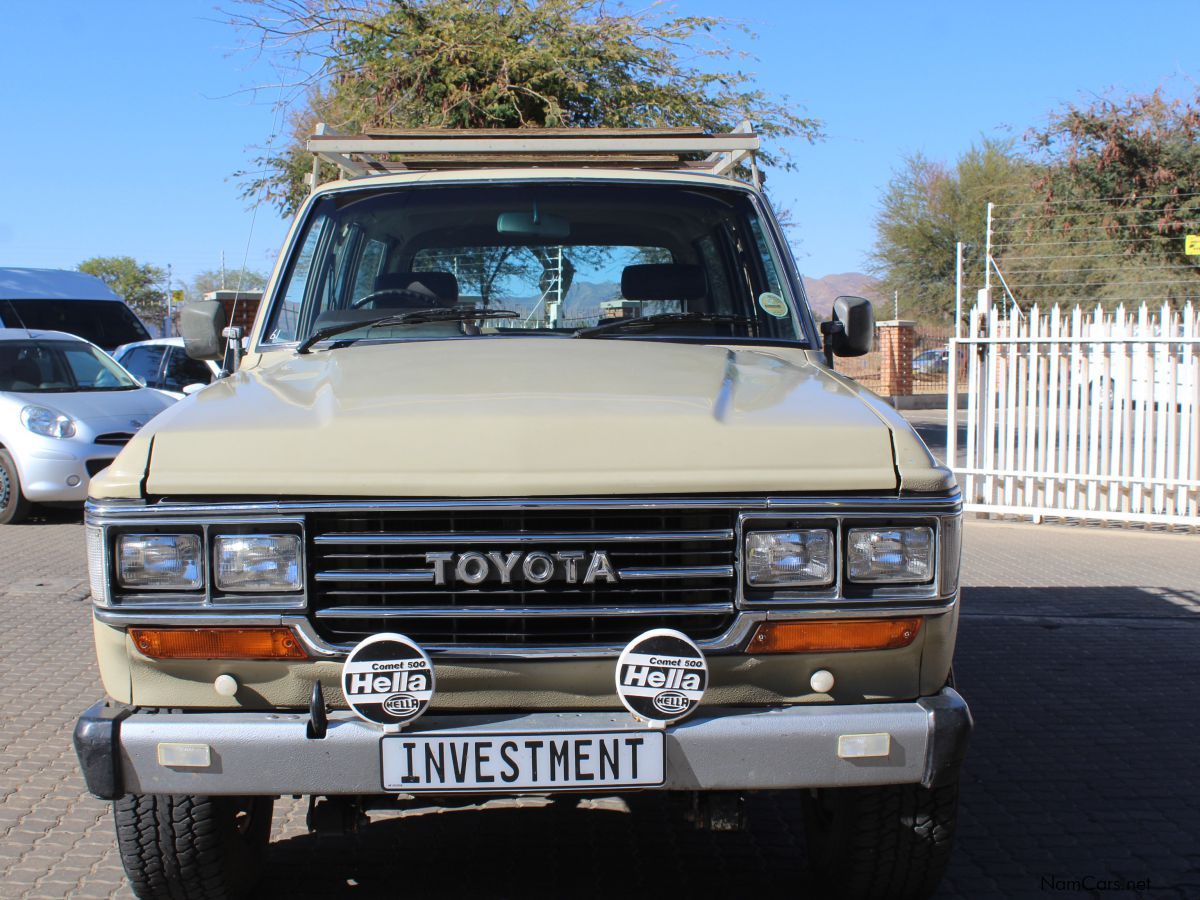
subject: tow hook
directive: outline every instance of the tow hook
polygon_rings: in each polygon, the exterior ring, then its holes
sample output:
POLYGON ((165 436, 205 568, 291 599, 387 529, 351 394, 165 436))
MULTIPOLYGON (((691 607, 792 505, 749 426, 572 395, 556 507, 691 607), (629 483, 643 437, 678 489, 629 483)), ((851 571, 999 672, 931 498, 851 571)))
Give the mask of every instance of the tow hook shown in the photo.
POLYGON ((358 798, 344 797, 328 797, 319 799, 313 795, 310 799, 306 822, 310 832, 315 832, 319 838, 335 838, 358 834, 369 821, 358 798))
POLYGON ((738 832, 746 830, 746 819, 744 798, 738 792, 722 791, 694 792, 691 796, 691 803, 685 814, 688 821, 692 823, 696 829, 718 832, 738 832))
POLYGON ((320 681, 316 681, 313 685, 309 708, 310 718, 305 732, 308 739, 325 739, 328 725, 325 702, 320 681))

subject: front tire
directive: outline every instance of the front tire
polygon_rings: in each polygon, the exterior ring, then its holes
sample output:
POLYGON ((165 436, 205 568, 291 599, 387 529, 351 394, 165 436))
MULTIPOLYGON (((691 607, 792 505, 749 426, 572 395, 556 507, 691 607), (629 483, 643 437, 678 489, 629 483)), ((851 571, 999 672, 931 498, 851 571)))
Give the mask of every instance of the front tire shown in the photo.
POLYGON ((16 524, 26 518, 32 507, 32 503, 26 499, 22 493, 19 474, 14 461, 8 451, 0 450, 0 524, 16 524))
POLYGON ((269 840, 274 799, 270 797, 222 797, 126 794, 113 803, 116 831, 122 863, 135 895, 144 900, 223 900, 247 895, 259 881, 263 859, 269 840))
POLYGON ((931 790, 916 784, 817 790, 804 796, 805 829, 810 866, 818 883, 829 896, 859 900, 913 900, 929 897, 936 889, 946 869, 950 856, 957 817, 958 780, 931 790))

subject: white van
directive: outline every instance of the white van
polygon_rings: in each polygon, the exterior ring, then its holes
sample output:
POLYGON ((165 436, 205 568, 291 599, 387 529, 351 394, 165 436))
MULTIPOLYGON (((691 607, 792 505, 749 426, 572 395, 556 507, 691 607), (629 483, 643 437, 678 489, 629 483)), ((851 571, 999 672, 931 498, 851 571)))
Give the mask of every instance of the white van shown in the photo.
POLYGON ((81 337, 109 352, 123 344, 145 340, 150 336, 145 326, 130 308, 98 278, 79 271, 27 268, 0 268, 0 327, 61 331, 81 337))

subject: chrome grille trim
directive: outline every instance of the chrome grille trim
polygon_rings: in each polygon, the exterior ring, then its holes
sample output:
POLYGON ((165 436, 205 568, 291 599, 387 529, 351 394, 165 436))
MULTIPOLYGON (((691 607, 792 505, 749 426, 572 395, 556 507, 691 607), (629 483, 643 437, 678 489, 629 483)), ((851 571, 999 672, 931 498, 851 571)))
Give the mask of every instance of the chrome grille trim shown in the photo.
POLYGON ((389 608, 367 607, 329 607, 315 612, 316 618, 444 618, 450 613, 455 617, 478 618, 508 618, 535 615, 580 618, 646 615, 650 616, 671 615, 675 616, 725 614, 734 612, 734 603, 711 603, 669 604, 646 606, 537 606, 455 607, 450 611, 445 606, 389 608))
MULTIPOLYGON (((434 583, 433 571, 415 570, 327 570, 314 573, 315 580, 321 582, 393 582, 410 583, 415 582, 434 583)), ((667 568, 623 568, 617 570, 620 580, 715 578, 732 578, 735 573, 734 566, 715 566, 667 568)))
POLYGON ((317 535, 313 543, 325 545, 436 545, 477 546, 481 544, 518 544, 522 545, 543 544, 628 543, 643 541, 672 542, 712 540, 731 540, 734 536, 733 529, 706 531, 647 533, 583 533, 557 532, 505 534, 489 533, 436 533, 414 534, 388 533, 329 533, 317 535))

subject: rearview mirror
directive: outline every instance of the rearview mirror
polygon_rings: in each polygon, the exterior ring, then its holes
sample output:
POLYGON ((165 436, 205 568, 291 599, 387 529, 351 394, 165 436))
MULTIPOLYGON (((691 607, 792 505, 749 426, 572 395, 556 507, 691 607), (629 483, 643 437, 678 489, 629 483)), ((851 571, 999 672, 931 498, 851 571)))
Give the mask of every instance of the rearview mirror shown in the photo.
POLYGON ((873 309, 871 302, 861 297, 841 296, 834 301, 831 320, 820 324, 824 342, 824 349, 827 364, 832 366, 832 356, 853 357, 864 355, 872 351, 875 327, 873 309))
POLYGON ((180 330, 183 336, 186 354, 191 358, 197 360, 222 360, 225 352, 222 333, 225 324, 223 305, 217 301, 196 301, 183 306, 180 311, 180 330))
POLYGON ((570 222, 564 217, 539 212, 535 208, 534 212, 503 212, 497 217, 496 231, 501 234, 512 234, 530 237, 557 239, 567 238, 570 233, 570 222))

